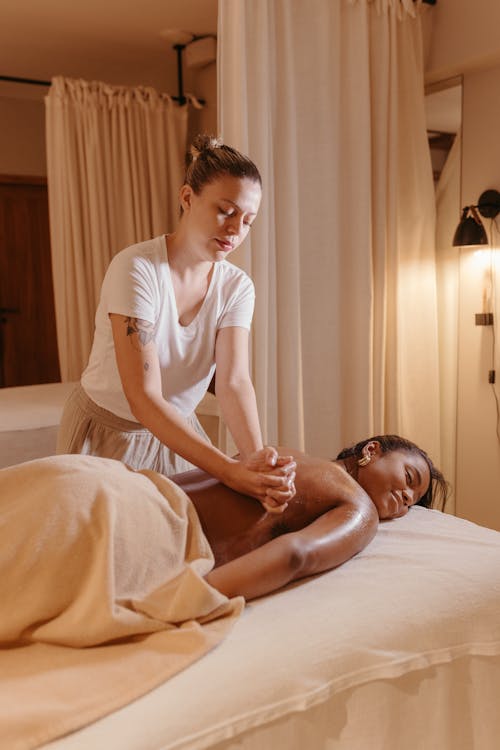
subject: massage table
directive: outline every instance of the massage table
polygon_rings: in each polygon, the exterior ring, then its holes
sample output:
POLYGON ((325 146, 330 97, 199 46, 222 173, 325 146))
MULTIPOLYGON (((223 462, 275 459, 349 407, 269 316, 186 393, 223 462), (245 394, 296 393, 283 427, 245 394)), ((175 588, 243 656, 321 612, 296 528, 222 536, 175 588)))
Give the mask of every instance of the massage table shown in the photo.
POLYGON ((51 455, 55 453, 58 426, 65 401, 74 387, 74 383, 51 383, 47 384, 0 388, 0 468, 42 457, 51 455))
MULTIPOLYGON (((108 712, 63 736, 53 736, 42 746, 50 750, 321 750, 498 750, 500 738, 500 533, 437 511, 414 507, 405 517, 382 523, 374 540, 366 549, 338 569, 299 582, 248 604, 224 640, 195 663, 114 711, 108 712)), ((69 385, 53 384, 0 391, 2 455, 20 460, 52 450, 57 420, 69 385), (23 394, 17 420, 3 418, 23 394)), ((87 690, 83 672, 80 690, 87 690)), ((122 690, 122 680, 117 680, 116 691, 122 690)), ((135 679, 133 674, 127 676, 129 686, 135 679)))
POLYGON ((249 604, 224 641, 194 664, 136 700, 77 731, 47 744, 45 750, 403 750, 498 750, 500 734, 500 533, 445 514, 416 506, 406 517, 383 523, 373 542, 360 554, 337 569, 300 582, 249 604))
MULTIPOLYGON (((0 469, 18 463, 55 454, 58 427, 64 403, 76 384, 70 383, 54 383, 4 388, 0 388, 0 469)), ((200 422, 212 441, 224 452, 228 449, 227 431, 220 417, 216 399, 211 393, 207 393, 198 407, 197 412, 200 422)))

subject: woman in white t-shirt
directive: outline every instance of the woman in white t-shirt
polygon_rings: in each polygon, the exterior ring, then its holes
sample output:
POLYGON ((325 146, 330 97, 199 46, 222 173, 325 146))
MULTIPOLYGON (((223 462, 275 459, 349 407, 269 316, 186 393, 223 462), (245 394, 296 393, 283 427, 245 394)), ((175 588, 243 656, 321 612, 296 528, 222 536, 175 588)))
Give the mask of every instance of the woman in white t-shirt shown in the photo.
POLYGON ((181 217, 176 231, 126 248, 114 257, 104 278, 96 318, 96 327, 90 359, 79 386, 66 403, 58 439, 57 453, 84 453, 119 459, 136 469, 149 469, 170 475, 198 466, 235 490, 258 498, 268 510, 282 511, 294 493, 295 463, 291 457, 282 457, 271 447, 267 449, 269 468, 265 473, 251 463, 250 455, 263 447, 254 389, 249 376, 248 341, 255 297, 253 284, 244 272, 226 260, 229 254, 243 242, 258 211, 261 198, 261 176, 252 160, 208 135, 196 137, 187 156, 185 181, 179 192, 181 217), (225 421, 239 450, 239 460, 230 458, 211 445, 193 412, 205 393, 216 369, 216 395, 225 421))

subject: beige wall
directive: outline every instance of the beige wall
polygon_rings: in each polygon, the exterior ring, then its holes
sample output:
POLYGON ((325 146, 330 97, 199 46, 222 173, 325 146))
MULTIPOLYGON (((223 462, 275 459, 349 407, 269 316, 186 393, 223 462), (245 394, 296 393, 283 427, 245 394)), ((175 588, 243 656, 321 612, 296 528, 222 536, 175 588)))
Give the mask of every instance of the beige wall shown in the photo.
POLYGON ((499 38, 500 20, 500 2, 496 0, 438 0, 436 5, 429 8, 425 18, 425 30, 428 44, 426 44, 427 80, 442 80, 451 76, 473 70, 500 64, 500 42, 499 38))
MULTIPOLYGON (((500 189, 500 35, 500 3, 496 0, 440 0, 433 9, 435 21, 431 37, 426 80, 434 81, 463 73, 463 134, 461 192, 461 206, 476 203, 482 191, 488 188, 500 189)), ((457 393, 456 498, 457 514, 484 525, 500 530, 500 445, 496 433, 496 408, 492 388, 488 383, 488 371, 491 367, 492 328, 475 326, 474 314, 483 311, 486 284, 484 260, 471 250, 461 250, 460 260, 457 393)), ((496 355, 497 392, 500 396, 500 357, 496 355)))
POLYGON ((214 62, 205 67, 196 70, 193 80, 193 86, 189 90, 205 100, 205 106, 200 110, 191 112, 188 140, 190 140, 194 134, 200 133, 217 134, 217 86, 216 63, 214 62))
MULTIPOLYGON (((43 96, 46 89, 40 89, 36 92, 23 91, 21 85, 5 84, 0 84, 0 174, 8 175, 46 176, 45 136, 44 121, 45 114, 44 109, 43 96)), ((36 89, 30 86, 23 88, 36 89)))
MULTIPOLYGON (((474 326, 474 313, 483 312, 485 290, 489 287, 487 276, 489 253, 480 253, 463 249, 461 253, 460 272, 460 292, 458 404, 457 479, 457 512, 482 524, 500 529, 500 444, 496 435, 496 409, 492 387, 488 382, 488 372, 491 367, 492 328, 474 326)), ((463 205, 475 204, 483 191, 488 188, 500 189, 500 67, 496 67, 464 75, 463 107, 462 200, 463 205)), ((498 382, 497 391, 500 395, 500 360, 497 353, 496 366, 498 382)))

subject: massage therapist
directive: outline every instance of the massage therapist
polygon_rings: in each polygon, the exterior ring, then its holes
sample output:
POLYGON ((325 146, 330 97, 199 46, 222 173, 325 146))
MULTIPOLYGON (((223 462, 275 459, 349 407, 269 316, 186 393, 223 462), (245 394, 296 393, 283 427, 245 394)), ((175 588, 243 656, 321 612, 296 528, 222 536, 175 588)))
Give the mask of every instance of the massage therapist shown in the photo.
POLYGON ((262 191, 259 170, 249 158, 211 136, 196 136, 187 155, 185 180, 179 192, 180 218, 176 231, 126 248, 113 257, 102 285, 91 354, 80 383, 66 402, 58 438, 57 453, 82 453, 118 459, 137 469, 150 469, 170 476, 197 466, 239 492, 258 498, 268 510, 281 511, 293 495, 295 463, 290 457, 279 457, 274 448, 267 448, 269 470, 264 472, 251 464, 249 456, 263 447, 254 389, 249 374, 248 343, 255 296, 253 284, 246 274, 226 259, 244 241, 259 209, 262 191), (228 457, 210 443, 194 412, 205 393, 216 370, 215 390, 223 418, 239 451, 238 459, 228 457))

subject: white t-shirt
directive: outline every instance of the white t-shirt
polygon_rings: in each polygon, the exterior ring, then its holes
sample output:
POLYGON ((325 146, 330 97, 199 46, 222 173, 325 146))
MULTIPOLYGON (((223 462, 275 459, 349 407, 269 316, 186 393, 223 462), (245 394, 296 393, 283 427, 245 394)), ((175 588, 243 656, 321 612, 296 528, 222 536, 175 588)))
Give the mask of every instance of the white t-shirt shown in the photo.
POLYGON ((215 343, 217 331, 225 327, 236 326, 250 328, 253 312, 255 295, 253 283, 243 271, 227 261, 216 262, 206 297, 194 320, 185 327, 179 323, 174 291, 169 268, 165 235, 125 248, 113 258, 104 278, 99 304, 96 312, 94 341, 88 364, 82 376, 82 386, 91 399, 100 406, 123 418, 135 421, 123 391, 116 361, 109 313, 145 320, 155 325, 154 337, 160 361, 163 397, 185 417, 192 413, 205 394, 215 369, 215 343))

